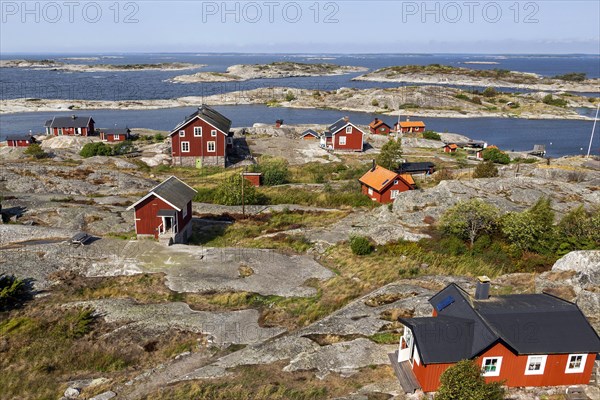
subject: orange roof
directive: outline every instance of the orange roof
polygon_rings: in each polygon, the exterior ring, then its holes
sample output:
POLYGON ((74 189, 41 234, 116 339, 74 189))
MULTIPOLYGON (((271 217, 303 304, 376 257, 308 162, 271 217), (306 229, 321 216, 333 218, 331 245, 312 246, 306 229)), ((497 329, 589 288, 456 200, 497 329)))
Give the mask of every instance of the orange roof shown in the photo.
POLYGON ((415 182, 411 174, 403 174, 399 175, 406 183, 410 185, 414 185, 415 183, 415 182))
POLYGON ((359 181, 364 184, 378 191, 380 191, 394 181, 398 175, 396 173, 377 165, 374 170, 372 168, 360 178, 359 181))
POLYGON ((459 147, 456 144, 452 143, 445 145, 451 149, 456 149, 459 147))
POLYGON ((425 126, 424 122, 420 121, 401 121, 400 123, 400 127, 425 127, 425 126))
POLYGON ((494 145, 491 145, 487 146, 487 149, 498 149, 498 147, 494 145))
POLYGON ((385 124, 385 122, 381 120, 377 119, 374 119, 368 126, 374 129, 375 129, 380 126, 385 124))

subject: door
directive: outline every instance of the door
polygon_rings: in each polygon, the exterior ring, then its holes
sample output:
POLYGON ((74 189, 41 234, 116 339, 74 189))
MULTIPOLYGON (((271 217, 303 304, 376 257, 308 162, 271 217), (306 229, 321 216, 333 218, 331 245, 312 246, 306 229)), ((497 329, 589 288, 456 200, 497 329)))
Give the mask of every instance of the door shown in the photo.
POLYGON ((196 159, 195 167, 199 169, 203 168, 202 167, 202 161, 199 157, 198 159, 196 159))

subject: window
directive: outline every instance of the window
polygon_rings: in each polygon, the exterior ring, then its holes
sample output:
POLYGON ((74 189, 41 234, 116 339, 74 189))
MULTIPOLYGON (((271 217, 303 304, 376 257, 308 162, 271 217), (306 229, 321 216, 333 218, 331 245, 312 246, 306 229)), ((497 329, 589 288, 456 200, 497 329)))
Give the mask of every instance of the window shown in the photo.
POLYGON ((397 185, 398 184, 398 180, 394 180, 394 185, 397 185))
POLYGON ((181 152, 190 152, 189 142, 181 142, 181 152))
POLYGON ((119 134, 115 134, 113 138, 114 141, 118 141, 120 140, 120 136, 119 134))
POLYGON ((587 354, 570 354, 567 363, 565 373, 580 373, 584 371, 585 366, 586 362, 587 354))
POLYGON ((525 375, 542 375, 544 372, 547 355, 538 355, 536 356, 529 356, 527 362, 525 371, 525 375))
POLYGON ((211 135, 212 137, 216 137, 217 135, 217 130, 211 130, 211 135))
POLYGON ((369 195, 373 195, 373 189, 369 187, 368 189, 368 193, 369 195))
POLYGON ((181 137, 185 137, 185 130, 180 130, 179 132, 179 136, 181 137))
POLYGON ((502 357, 487 357, 483 358, 482 365, 483 372, 483 376, 499 376, 500 374, 501 365, 502 361, 502 357))
POLYGON ((351 134, 352 132, 352 126, 347 126, 346 128, 346 132, 347 134, 351 134))
POLYGON ((395 199, 398 195, 399 194, 399 190, 392 190, 391 193, 391 199, 395 199))
POLYGON ((339 144, 342 145, 346 145, 346 138, 345 136, 341 136, 340 138, 339 136, 339 144))
POLYGON ((216 147, 215 142, 216 141, 211 141, 207 142, 207 151, 210 152, 215 152, 216 147))
POLYGON ((188 207, 187 205, 182 208, 182 218, 186 218, 188 211, 188 207))
POLYGON ((197 137, 201 137, 202 135, 202 127, 194 127, 194 136, 197 137))

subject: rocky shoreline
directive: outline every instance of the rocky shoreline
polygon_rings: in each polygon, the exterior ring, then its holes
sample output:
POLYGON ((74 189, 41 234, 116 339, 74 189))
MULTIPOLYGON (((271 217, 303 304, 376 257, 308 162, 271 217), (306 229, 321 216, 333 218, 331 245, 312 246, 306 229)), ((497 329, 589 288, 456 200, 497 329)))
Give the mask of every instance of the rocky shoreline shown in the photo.
POLYGON ((74 64, 51 60, 0 60, 0 68, 13 68, 36 69, 69 72, 118 72, 141 71, 174 71, 195 69, 206 67, 206 64, 177 63, 138 64, 74 64))

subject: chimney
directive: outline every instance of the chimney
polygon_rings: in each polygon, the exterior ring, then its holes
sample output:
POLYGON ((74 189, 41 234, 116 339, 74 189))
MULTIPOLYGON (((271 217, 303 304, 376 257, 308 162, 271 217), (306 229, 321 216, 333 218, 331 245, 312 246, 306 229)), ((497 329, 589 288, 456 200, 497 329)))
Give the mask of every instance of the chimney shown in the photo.
POLYGON ((376 162, 374 158, 372 161, 372 167, 371 171, 374 171, 376 168, 376 162))
POLYGON ((476 288, 475 297, 476 300, 486 300, 489 298, 490 284, 490 280, 491 279, 486 276, 479 276, 476 288))
POLYGON ((377 117, 375 117, 375 122, 377 123, 379 121, 377 117))
POLYGON ((348 116, 344 116, 343 119, 345 122, 349 122, 349 117, 348 116))

